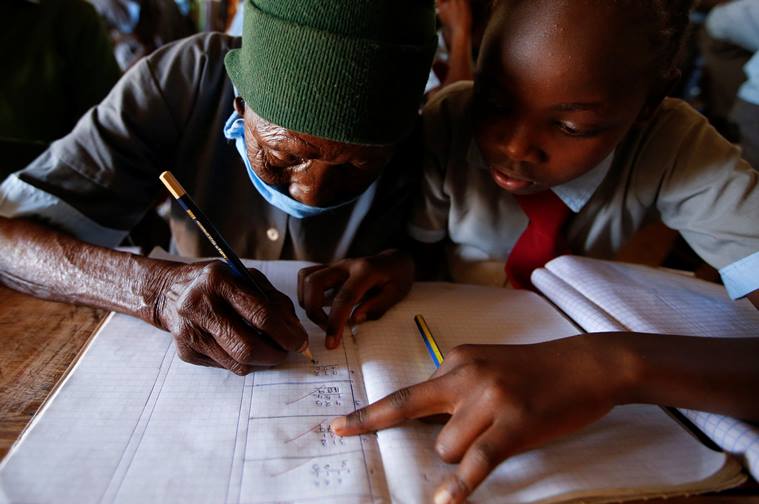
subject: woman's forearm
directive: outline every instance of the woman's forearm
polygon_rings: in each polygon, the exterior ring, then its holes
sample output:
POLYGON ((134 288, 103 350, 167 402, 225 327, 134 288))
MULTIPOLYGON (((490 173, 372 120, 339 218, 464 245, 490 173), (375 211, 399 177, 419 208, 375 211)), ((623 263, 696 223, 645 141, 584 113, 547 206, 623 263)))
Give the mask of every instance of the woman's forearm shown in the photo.
POLYGON ((40 298, 86 305, 123 312, 153 322, 154 295, 160 288, 156 283, 160 282, 160 270, 165 267, 161 262, 88 244, 70 236, 29 220, 21 219, 0 218, 0 284, 40 298))

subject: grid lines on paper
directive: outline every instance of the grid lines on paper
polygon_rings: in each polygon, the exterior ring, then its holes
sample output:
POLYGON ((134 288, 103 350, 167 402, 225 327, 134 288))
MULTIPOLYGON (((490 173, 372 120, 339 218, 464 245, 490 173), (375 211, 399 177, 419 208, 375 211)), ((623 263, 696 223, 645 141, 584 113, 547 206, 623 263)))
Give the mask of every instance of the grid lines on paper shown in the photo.
POLYGON ((343 438, 334 434, 329 425, 334 417, 354 412, 356 399, 353 390, 353 374, 348 363, 348 355, 343 351, 327 351, 321 343, 322 338, 314 336, 311 347, 316 363, 307 362, 301 355, 291 355, 286 363, 273 369, 256 372, 251 388, 249 414, 239 496, 240 503, 257 503, 289 500, 308 502, 313 500, 336 501, 341 498, 361 502, 374 502, 363 437, 343 438))

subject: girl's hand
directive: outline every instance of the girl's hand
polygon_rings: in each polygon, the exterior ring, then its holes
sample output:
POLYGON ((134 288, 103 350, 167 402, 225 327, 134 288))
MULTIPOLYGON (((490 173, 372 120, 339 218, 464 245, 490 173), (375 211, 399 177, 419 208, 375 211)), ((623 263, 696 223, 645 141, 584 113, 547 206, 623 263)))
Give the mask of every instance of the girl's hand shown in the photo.
POLYGON ((326 348, 334 349, 339 345, 346 322, 360 323, 366 320, 379 318, 391 307, 403 298, 409 291, 414 278, 414 263, 410 256, 397 250, 388 250, 377 255, 358 259, 345 259, 330 265, 319 265, 302 269, 298 277, 298 302, 305 310, 310 319, 326 331, 326 348), (324 310, 324 306, 331 306, 329 316, 324 310))
POLYGON ((332 422, 332 428, 339 435, 355 435, 393 426, 407 420, 442 414, 452 415, 438 436, 435 449, 445 462, 460 464, 455 472, 437 487, 434 503, 463 502, 495 467, 507 458, 577 430, 604 416, 614 405, 625 388, 629 375, 624 353, 603 342, 613 340, 597 334, 578 336, 534 345, 471 345, 457 347, 446 356, 443 364, 430 380, 398 391, 373 404, 332 422))

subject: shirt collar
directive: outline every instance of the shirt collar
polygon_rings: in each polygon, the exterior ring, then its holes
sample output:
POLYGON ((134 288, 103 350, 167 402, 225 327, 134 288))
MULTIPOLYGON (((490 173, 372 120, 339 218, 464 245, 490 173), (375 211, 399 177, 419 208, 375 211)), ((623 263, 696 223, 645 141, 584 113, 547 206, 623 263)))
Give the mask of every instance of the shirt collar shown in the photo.
MULTIPOLYGON (((582 175, 565 183, 551 188, 551 189, 574 213, 578 213, 588 202, 605 178, 611 166, 614 155, 614 151, 611 153, 594 168, 582 175)), ((474 140, 470 142, 467 154, 467 162, 471 165, 487 171, 489 168, 474 140)))

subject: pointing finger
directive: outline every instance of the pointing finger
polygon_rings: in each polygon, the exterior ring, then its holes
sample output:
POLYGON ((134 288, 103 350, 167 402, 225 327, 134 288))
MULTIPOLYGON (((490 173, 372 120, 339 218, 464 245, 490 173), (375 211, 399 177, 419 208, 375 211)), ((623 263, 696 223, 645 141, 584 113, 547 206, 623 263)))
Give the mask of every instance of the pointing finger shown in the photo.
POLYGON ((360 434, 394 426, 404 421, 440 413, 450 412, 445 395, 444 378, 440 378, 435 380, 423 382, 413 386, 401 389, 370 405, 346 416, 335 419, 331 425, 336 434, 343 436, 360 434))

